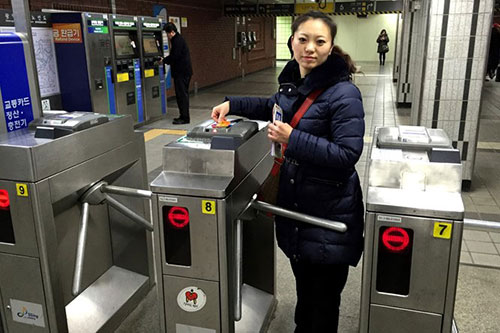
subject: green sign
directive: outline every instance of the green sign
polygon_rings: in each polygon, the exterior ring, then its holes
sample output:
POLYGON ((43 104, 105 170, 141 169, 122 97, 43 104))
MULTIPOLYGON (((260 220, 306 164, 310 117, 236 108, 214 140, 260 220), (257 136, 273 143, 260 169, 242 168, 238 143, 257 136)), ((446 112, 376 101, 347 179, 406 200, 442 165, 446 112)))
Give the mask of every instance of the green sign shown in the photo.
POLYGON ((108 34, 108 28, 107 26, 103 26, 101 27, 88 27, 88 32, 91 33, 108 34))

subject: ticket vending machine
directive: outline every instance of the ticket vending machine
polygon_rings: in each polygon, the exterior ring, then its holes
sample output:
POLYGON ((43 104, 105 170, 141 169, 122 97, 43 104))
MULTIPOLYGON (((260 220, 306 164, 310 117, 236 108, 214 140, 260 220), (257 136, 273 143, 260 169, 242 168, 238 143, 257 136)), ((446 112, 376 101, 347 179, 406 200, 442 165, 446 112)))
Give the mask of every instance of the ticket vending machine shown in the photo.
POLYGON ((153 192, 153 213, 158 289, 158 307, 162 331, 171 332, 261 332, 266 330, 276 305, 275 288, 275 251, 274 226, 271 218, 259 213, 249 218, 244 213, 251 204, 252 197, 270 172, 273 160, 269 153, 270 147, 267 137, 267 123, 233 120, 219 128, 211 119, 197 126, 185 137, 163 148, 163 171, 150 185, 153 192))
POLYGON ((459 151, 451 147, 451 142, 443 130, 412 126, 378 128, 375 133, 370 156, 367 196, 360 321, 360 333, 394 333, 407 332, 448 333, 454 331, 453 318, 463 226, 464 207, 461 196, 462 171, 459 151))
POLYGON ((52 13, 53 31, 62 103, 62 108, 67 111, 85 111, 106 114, 116 114, 114 83, 112 72, 111 38, 110 38, 107 14, 87 13, 75 13, 52 13))
POLYGON ((30 45, 25 34, 9 32, 0 33, 0 134, 14 131, 28 127, 29 122, 33 119, 34 115, 39 116, 40 111, 38 106, 33 105, 31 96, 35 96, 33 80, 31 80, 34 76, 33 66, 29 66, 30 57, 30 45))
POLYGON ((140 46, 143 89, 145 120, 149 121, 157 119, 166 114, 165 78, 164 67, 158 64, 158 60, 162 56, 163 52, 162 23, 162 19, 157 17, 139 17, 140 29, 140 35, 139 42, 140 46))
POLYGON ((110 22, 112 43, 113 65, 113 73, 115 81, 115 93, 117 114, 132 115, 135 125, 145 122, 145 118, 143 102, 141 64, 139 42, 139 37, 138 18, 135 16, 111 15, 110 22))

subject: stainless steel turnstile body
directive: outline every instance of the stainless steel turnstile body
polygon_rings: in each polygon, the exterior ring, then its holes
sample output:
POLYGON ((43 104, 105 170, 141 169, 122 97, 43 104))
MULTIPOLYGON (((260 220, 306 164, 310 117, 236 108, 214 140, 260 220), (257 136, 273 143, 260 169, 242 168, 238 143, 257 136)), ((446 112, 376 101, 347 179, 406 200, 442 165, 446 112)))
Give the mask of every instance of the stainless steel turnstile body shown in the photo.
MULTIPOLYGON (((162 329, 168 332, 257 332, 265 330, 275 306, 275 251, 274 228, 272 219, 258 212, 249 217, 245 216, 252 199, 271 169, 272 159, 269 154, 270 144, 267 138, 267 124, 261 122, 259 131, 234 149, 212 149, 209 141, 194 141, 184 138, 163 148, 163 171, 152 183, 156 257, 158 289, 158 300, 162 329)), ((210 121, 200 125, 210 128, 210 121)))
POLYGON ((388 333, 395 332, 451 332, 463 226, 464 208, 460 194, 462 173, 459 152, 451 148, 451 143, 442 130, 419 127, 393 127, 376 129, 371 150, 367 194, 365 236, 360 323, 360 332, 388 333))
MULTIPOLYGON (((0 135, 0 197, 3 204, 0 210, 0 312, 3 332, 81 332, 112 331, 146 294, 154 283, 151 244, 151 235, 142 227, 107 204, 82 204, 82 194, 93 184, 104 181, 108 184, 147 189, 144 141, 141 135, 134 133, 131 117, 112 117, 109 122, 56 139, 37 139, 31 129, 0 135), (80 222, 85 217, 87 222, 80 271, 76 266, 80 222), (78 271, 78 288, 74 289, 74 275, 78 271)), ((149 217, 149 203, 145 200, 120 196, 117 200, 144 217, 149 217)))

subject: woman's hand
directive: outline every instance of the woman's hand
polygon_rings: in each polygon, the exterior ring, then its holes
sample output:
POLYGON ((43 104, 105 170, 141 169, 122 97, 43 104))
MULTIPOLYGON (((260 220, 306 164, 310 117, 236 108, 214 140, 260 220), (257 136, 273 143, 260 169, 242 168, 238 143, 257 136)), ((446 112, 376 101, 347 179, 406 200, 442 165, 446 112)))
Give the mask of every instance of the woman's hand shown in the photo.
POLYGON ((268 127, 268 137, 271 141, 286 144, 288 144, 289 140, 289 138, 293 129, 289 124, 278 121, 273 122, 275 123, 270 123, 268 127))
POLYGON ((230 103, 231 102, 227 101, 223 103, 216 106, 212 109, 211 118, 218 123, 226 120, 225 116, 229 113, 230 109, 230 103))

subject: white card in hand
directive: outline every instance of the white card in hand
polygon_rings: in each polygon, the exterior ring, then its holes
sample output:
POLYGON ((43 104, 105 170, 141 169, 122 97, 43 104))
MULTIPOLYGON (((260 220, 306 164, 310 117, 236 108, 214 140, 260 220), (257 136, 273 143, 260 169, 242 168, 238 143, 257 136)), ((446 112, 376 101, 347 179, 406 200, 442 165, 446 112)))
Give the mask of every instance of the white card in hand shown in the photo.
MULTIPOLYGON (((276 142, 272 142, 271 151, 271 155, 274 157, 278 158, 282 158, 282 147, 281 143, 276 142)), ((280 106, 276 104, 274 104, 273 111, 273 123, 276 121, 283 121, 283 112, 280 106)))

